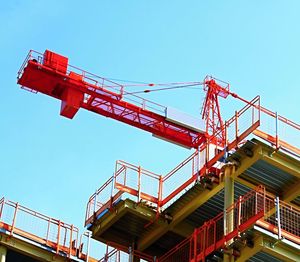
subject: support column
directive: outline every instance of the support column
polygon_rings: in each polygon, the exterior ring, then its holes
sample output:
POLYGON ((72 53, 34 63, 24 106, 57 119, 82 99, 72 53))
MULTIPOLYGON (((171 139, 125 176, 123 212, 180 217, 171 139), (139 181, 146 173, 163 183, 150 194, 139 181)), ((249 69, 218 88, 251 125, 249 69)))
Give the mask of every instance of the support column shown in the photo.
POLYGON ((5 262, 6 260, 7 248, 5 246, 1 246, 0 244, 0 262, 5 262))
MULTIPOLYGON (((226 213, 227 208, 231 207, 234 203, 234 182, 233 175, 235 171, 235 166, 232 164, 228 164, 225 166, 224 175, 224 206, 224 233, 226 234, 231 233, 234 227, 234 210, 227 212, 226 213)), ((227 262, 232 262, 235 260, 230 249, 230 253, 225 251, 224 256, 224 261, 227 262)), ((233 240, 231 240, 226 243, 227 246, 231 244, 233 240)))

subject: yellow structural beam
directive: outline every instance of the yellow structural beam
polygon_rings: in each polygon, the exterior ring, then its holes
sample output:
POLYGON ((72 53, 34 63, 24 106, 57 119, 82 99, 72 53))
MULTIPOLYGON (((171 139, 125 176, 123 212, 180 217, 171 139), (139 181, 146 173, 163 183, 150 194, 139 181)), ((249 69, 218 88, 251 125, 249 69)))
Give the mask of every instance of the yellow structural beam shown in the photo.
MULTIPOLYGON (((178 227, 182 221, 199 207, 224 188, 224 182, 222 182, 216 186, 211 190, 205 190, 201 192, 198 196, 191 201, 178 212, 176 214, 172 214, 173 218, 170 224, 159 225, 156 227, 138 242, 138 250, 143 251, 158 239, 170 230, 182 236, 186 236, 186 235, 190 230, 188 226, 184 227, 178 227)), ((233 175, 234 181, 241 174, 251 166, 255 163, 262 158, 262 145, 256 145, 253 150, 253 156, 251 157, 244 155, 241 161, 241 165, 236 168, 233 175)))
POLYGON ((278 151, 269 152, 271 151, 264 148, 263 153, 263 157, 262 159, 272 165, 292 175, 298 178, 300 178, 300 162, 293 158, 289 156, 278 151))
POLYGON ((269 236, 267 236, 262 233, 255 231, 254 241, 254 245, 252 248, 248 247, 245 247, 241 249, 241 254, 236 260, 236 262, 242 262, 246 261, 257 254, 258 252, 262 252, 266 253, 283 261, 289 262, 290 261, 300 261, 300 254, 298 249, 290 246, 289 245, 269 236))
POLYGON ((259 185, 256 183, 251 183, 251 182, 244 179, 240 177, 236 177, 235 180, 235 182, 237 182, 245 186, 246 186, 250 189, 254 189, 259 185))
POLYGON ((252 248, 247 246, 242 249, 240 257, 237 258, 236 262, 244 262, 251 258, 252 257, 257 253, 261 251, 263 247, 263 238, 260 234, 257 238, 256 236, 254 240, 254 245, 252 248))
POLYGON ((92 237, 96 239, 102 240, 101 238, 101 234, 109 228, 124 215, 128 212, 130 212, 137 216, 138 216, 144 219, 153 220, 153 222, 156 218, 156 212, 148 207, 141 204, 138 204, 131 200, 127 199, 126 200, 119 202, 115 207, 113 212, 109 212, 102 217, 104 218, 99 219, 96 223, 92 228, 92 237))
POLYGON ((171 229, 171 231, 185 238, 190 236, 193 232, 195 228, 191 225, 187 223, 184 221, 183 221, 179 223, 171 229))
POLYGON ((158 225, 151 231, 145 236, 140 239, 137 246, 139 251, 143 251, 158 239, 162 236, 169 231, 173 230, 177 225, 193 212, 217 193, 224 188, 224 182, 222 182, 218 185, 215 185, 211 190, 205 189, 201 192, 178 212, 173 214, 173 218, 170 224, 165 223, 162 225, 158 225))
MULTIPOLYGON (((233 177, 235 173, 235 165, 231 164, 228 164, 223 167, 224 169, 224 187, 225 185, 224 192, 224 210, 226 210, 234 204, 234 182, 233 177)), ((233 230, 234 224, 234 214, 233 210, 229 212, 225 212, 226 215, 224 217, 225 221, 224 226, 225 224, 225 234, 227 234, 233 230)), ((234 260, 234 256, 233 258, 232 253, 224 253, 224 262, 233 262, 234 260)), ((225 244, 230 245, 233 241, 232 239, 225 244)))
POLYGON ((250 167, 254 164, 259 160, 262 158, 262 146, 258 145, 256 145, 253 151, 253 156, 251 157, 246 157, 248 156, 243 157, 240 161, 240 165, 236 167, 236 169, 234 175, 234 179, 235 179, 244 172, 250 167))
POLYGON ((27 256, 33 258, 38 261, 52 261, 59 262, 66 261, 66 257, 60 256, 48 250, 44 249, 26 241, 20 239, 13 236, 9 236, 4 234, 0 234, 0 262, 5 262, 5 254, 3 247, 10 249, 27 256))
POLYGON ((0 262, 5 262, 6 260, 7 248, 5 246, 1 245, 0 246, 0 262))
MULTIPOLYGON (((282 195, 282 200, 286 202, 288 202, 292 201, 297 197, 300 195, 300 179, 298 179, 298 181, 288 188, 288 190, 284 192, 283 197, 282 195)), ((299 168, 300 170, 300 167, 299 168)))
POLYGON ((264 238, 263 244, 262 251, 275 257, 283 261, 288 262, 296 261, 300 261, 300 254, 299 249, 293 248, 290 246, 280 241, 274 243, 274 239, 266 238, 264 238))

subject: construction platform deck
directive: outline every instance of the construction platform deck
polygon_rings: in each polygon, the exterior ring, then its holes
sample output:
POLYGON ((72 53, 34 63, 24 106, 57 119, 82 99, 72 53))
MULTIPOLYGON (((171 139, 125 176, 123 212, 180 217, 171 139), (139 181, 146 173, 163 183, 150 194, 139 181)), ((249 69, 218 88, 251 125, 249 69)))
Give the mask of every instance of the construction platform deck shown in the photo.
MULTIPOLYGON (((127 198, 118 197, 109 199, 110 203, 109 207, 103 203, 102 207, 108 207, 104 210, 100 209, 102 213, 96 211, 88 222, 88 229, 92 231, 92 237, 105 243, 109 244, 113 242, 127 247, 132 246, 148 255, 158 257, 162 256, 187 239, 195 230, 214 218, 224 211, 225 180, 222 174, 218 175, 211 174, 211 176, 201 180, 197 180, 190 186, 169 205, 158 213, 154 205, 140 198, 139 202, 131 197, 127 198)), ((295 212, 299 212, 300 184, 300 162, 297 158, 255 139, 248 141, 236 151, 228 156, 226 161, 234 164, 235 168, 232 176, 234 183, 234 202, 258 186, 263 185, 267 194, 274 197, 278 197, 288 205, 295 212)), ((241 254, 237 261, 245 261, 245 256, 253 262, 256 258, 267 259, 263 261, 281 261, 283 249, 285 255, 290 257, 291 261, 296 258, 300 259, 299 251, 300 245, 300 213, 295 213, 293 219, 299 220, 285 222, 292 223, 294 238, 289 239, 285 237, 277 243, 278 237, 278 231, 274 230, 275 224, 272 230, 261 223, 253 220, 244 231, 250 244, 243 244, 236 248, 241 254)), ((239 238, 234 235, 234 240, 239 238)), ((165 261, 176 261, 174 260, 161 260, 165 261)), ((270 217, 275 215, 269 214, 270 217)))

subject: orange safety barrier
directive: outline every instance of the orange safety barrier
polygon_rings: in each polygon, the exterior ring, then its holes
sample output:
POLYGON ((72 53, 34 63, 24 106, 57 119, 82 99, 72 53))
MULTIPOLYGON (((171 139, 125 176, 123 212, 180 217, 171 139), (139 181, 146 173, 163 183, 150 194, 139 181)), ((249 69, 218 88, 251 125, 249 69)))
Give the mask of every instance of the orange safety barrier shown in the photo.
POLYGON ((2 198, 0 201, 0 232, 13 236, 17 235, 26 241, 27 240, 33 241, 39 244, 44 245, 50 248, 58 254, 69 257, 77 255, 77 248, 79 231, 77 227, 47 216, 27 208, 17 203, 2 198))

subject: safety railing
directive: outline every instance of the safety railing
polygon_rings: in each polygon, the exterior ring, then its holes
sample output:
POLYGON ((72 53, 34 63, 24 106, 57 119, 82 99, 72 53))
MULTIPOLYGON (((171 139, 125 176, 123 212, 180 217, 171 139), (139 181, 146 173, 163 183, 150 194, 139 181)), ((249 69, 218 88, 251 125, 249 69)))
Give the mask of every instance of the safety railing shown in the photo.
POLYGON ((277 235, 279 239, 287 239, 297 244, 300 244, 300 231, 299 227, 300 215, 300 210, 282 201, 278 201, 278 199, 266 194, 264 186, 260 186, 245 195, 240 197, 235 203, 224 212, 221 213, 214 218, 206 222, 200 227, 196 229, 192 235, 170 250, 164 255, 158 259, 159 262, 196 261, 204 261, 207 256, 217 250, 223 249, 228 246, 243 232, 255 225, 262 227, 268 231, 277 235))
POLYGON ((156 205, 152 207, 159 210, 161 199, 161 195, 162 177, 159 175, 137 166, 121 161, 117 161, 116 164, 115 174, 90 197, 87 204, 85 225, 92 223, 94 219, 102 215, 114 206, 125 193, 126 197, 135 201, 135 202, 146 201, 146 203, 156 205))
POLYGON ((45 246, 49 247, 58 254, 64 254, 69 257, 72 256, 76 256, 79 232, 77 227, 47 216, 27 208, 17 203, 2 198, 0 202, 0 231, 12 236, 16 235, 24 239, 30 240, 45 246))
POLYGON ((273 233, 278 235, 279 240, 283 239, 287 239, 299 245, 300 245, 300 209, 290 205, 289 204, 279 200, 278 198, 274 198, 270 196, 266 196, 265 203, 266 209, 265 216, 257 222, 257 225, 273 233))
MULTIPOLYGON (((49 63, 49 58, 45 57, 47 50, 44 54, 34 51, 35 50, 30 50, 18 72, 18 79, 21 78, 27 65, 35 63, 50 70, 54 70, 59 73, 61 73, 63 77, 68 79, 72 81, 78 81, 85 84, 89 90, 102 94, 109 95, 116 99, 121 99, 125 101, 129 102, 145 110, 158 113, 159 114, 165 116, 166 107, 157 103, 143 98, 134 94, 125 91, 123 86, 117 83, 106 78, 101 77, 71 65, 53 57, 51 57, 51 63, 49 63), (66 72, 62 72, 61 68, 66 68, 66 72)), ((84 100, 86 103, 89 101, 90 95, 86 94, 84 100)), ((96 99, 93 103, 97 103, 96 99)))
POLYGON ((177 245, 165 254, 163 256, 159 257, 158 262, 186 262, 190 261, 191 255, 193 248, 193 239, 194 238, 190 237, 188 238, 187 238, 177 245))
POLYGON ((193 236, 193 249, 191 253, 191 261, 200 261, 213 252, 223 247, 233 241, 233 239, 252 225, 264 215, 264 203, 265 193, 263 187, 258 187, 258 188, 241 197, 230 207, 226 211, 221 213, 214 218, 208 221, 201 227, 195 230, 193 236))
POLYGON ((273 145, 278 149, 280 148, 294 155, 300 159, 300 125, 280 115, 265 108, 261 107, 261 125, 258 130, 256 130, 253 134, 267 141, 273 145))
POLYGON ((164 176, 160 176, 137 166, 121 161, 117 161, 115 175, 102 185, 90 198, 87 204, 86 221, 86 225, 90 224, 94 218, 109 208, 120 199, 120 196, 124 193, 134 198, 138 202, 142 200, 149 202, 159 211, 161 208, 165 208, 173 202, 176 201, 185 190, 192 186, 194 182, 202 176, 209 170, 218 170, 222 165, 219 161, 226 153, 236 147, 250 134, 260 125, 260 116, 259 112, 260 102, 259 97, 257 97, 235 114, 232 118, 227 121, 219 132, 224 132, 226 136, 225 148, 215 143, 218 135, 208 138, 207 142, 200 147, 199 150, 194 153, 172 170, 164 176))

